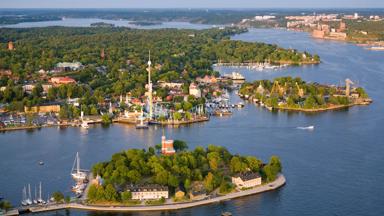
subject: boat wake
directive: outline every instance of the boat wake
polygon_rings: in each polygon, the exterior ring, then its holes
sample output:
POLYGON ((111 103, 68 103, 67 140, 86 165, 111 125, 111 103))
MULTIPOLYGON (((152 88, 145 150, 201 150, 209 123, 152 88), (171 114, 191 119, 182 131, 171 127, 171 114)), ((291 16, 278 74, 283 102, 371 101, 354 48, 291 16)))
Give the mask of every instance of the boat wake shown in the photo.
POLYGON ((314 130, 315 128, 313 125, 312 126, 302 127, 296 127, 296 129, 305 130, 314 130))

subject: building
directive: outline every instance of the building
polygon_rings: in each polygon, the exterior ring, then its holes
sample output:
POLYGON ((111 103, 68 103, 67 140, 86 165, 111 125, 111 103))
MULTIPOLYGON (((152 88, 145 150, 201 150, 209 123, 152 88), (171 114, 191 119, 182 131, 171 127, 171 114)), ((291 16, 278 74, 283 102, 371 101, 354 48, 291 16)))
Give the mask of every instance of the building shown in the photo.
POLYGON ((69 77, 52 77, 50 81, 52 83, 57 85, 66 84, 73 84, 77 82, 73 79, 69 77))
POLYGON ((189 87, 189 94, 195 96, 193 97, 199 98, 203 95, 201 95, 201 91, 200 89, 196 83, 192 82, 189 87))
POLYGON ((190 193, 189 191, 189 196, 191 200, 201 200, 206 198, 207 196, 206 191, 191 191, 190 193))
POLYGON ((79 62, 61 62, 56 65, 56 68, 61 69, 65 71, 75 71, 83 68, 83 65, 79 62))
POLYGON ((92 179, 91 184, 98 186, 102 186, 103 184, 103 180, 100 175, 97 175, 95 179, 92 179))
POLYGON ((184 83, 170 82, 159 81, 158 83, 160 87, 164 88, 177 89, 181 89, 181 88, 183 84, 184 83))
POLYGON ((56 113, 60 112, 60 104, 56 103, 53 103, 49 104, 44 104, 30 107, 24 106, 24 111, 27 113, 43 113, 52 112, 56 113))
POLYGON ((239 188, 248 188, 257 186, 262 184, 262 180, 261 176, 257 173, 251 172, 247 172, 245 173, 241 173, 236 175, 232 177, 232 183, 236 185, 239 188))
POLYGON ((178 199, 183 199, 185 195, 185 192, 183 191, 179 188, 177 188, 175 194, 175 198, 178 199))
POLYGON ((24 92, 32 92, 32 91, 35 87, 35 85, 33 84, 27 84, 22 86, 24 92))
POLYGON ((265 91, 265 90, 262 85, 261 82, 260 83, 256 91, 258 94, 263 95, 265 91))
POLYGON ((14 50, 14 45, 12 41, 9 41, 8 44, 8 50, 10 51, 14 50))
POLYGON ((132 186, 127 189, 127 191, 131 192, 133 201, 134 200, 151 200, 164 198, 167 199, 169 198, 169 194, 168 187, 159 185, 147 185, 145 186, 132 186))
POLYGON ((195 80, 199 83, 206 84, 210 84, 217 83, 217 78, 215 76, 211 76, 208 75, 204 76, 204 78, 199 77, 195 80))
POLYGON ((175 154, 175 149, 174 151, 173 142, 175 141, 171 140, 166 140, 166 138, 164 134, 162 137, 162 142, 161 140, 162 147, 161 151, 163 155, 170 155, 175 154))

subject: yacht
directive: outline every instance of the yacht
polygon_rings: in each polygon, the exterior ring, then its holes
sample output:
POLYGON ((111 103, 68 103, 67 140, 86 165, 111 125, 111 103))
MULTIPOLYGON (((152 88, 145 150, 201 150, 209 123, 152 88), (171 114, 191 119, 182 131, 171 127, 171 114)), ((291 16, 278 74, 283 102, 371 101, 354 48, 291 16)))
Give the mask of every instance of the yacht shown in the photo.
POLYGON ((71 172, 71 174, 74 180, 79 181, 84 181, 87 177, 87 173, 84 171, 80 169, 80 159, 78 151, 77 153, 74 162, 71 172))

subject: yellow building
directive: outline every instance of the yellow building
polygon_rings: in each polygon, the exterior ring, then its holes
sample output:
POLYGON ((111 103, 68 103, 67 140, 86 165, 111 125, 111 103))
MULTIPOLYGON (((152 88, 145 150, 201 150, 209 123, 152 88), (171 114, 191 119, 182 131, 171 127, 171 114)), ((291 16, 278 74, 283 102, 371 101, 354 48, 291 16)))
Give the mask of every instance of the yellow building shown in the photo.
POLYGON ((175 194, 175 198, 178 199, 183 199, 185 195, 185 192, 181 191, 183 190, 178 189, 175 194))
POLYGON ((145 186, 135 186, 128 188, 128 191, 131 192, 133 201, 134 200, 152 200, 164 198, 167 199, 169 198, 169 192, 167 187, 158 185, 147 185, 145 186))
POLYGON ((57 113, 60 112, 60 105, 58 104, 50 104, 46 105, 39 105, 30 107, 24 106, 24 111, 27 113, 42 113, 53 112, 57 113))

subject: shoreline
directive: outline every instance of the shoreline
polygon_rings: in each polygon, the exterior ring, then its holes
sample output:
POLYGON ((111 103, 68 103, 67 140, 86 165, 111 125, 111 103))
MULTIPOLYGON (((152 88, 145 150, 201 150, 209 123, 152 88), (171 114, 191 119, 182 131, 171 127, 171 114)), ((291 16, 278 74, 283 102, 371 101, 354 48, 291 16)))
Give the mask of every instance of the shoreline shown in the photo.
POLYGON ((286 179, 283 174, 279 174, 277 178, 272 182, 247 190, 230 193, 226 195, 221 196, 197 201, 185 202, 170 204, 143 206, 96 206, 78 203, 61 204, 49 206, 37 207, 33 207, 29 208, 30 212, 35 213, 39 213, 43 212, 60 210, 65 209, 72 209, 92 211, 111 212, 122 212, 145 211, 163 211, 176 210, 190 208, 203 205, 214 204, 214 203, 223 202, 237 198, 248 196, 261 193, 275 190, 281 187, 286 184, 286 179))

